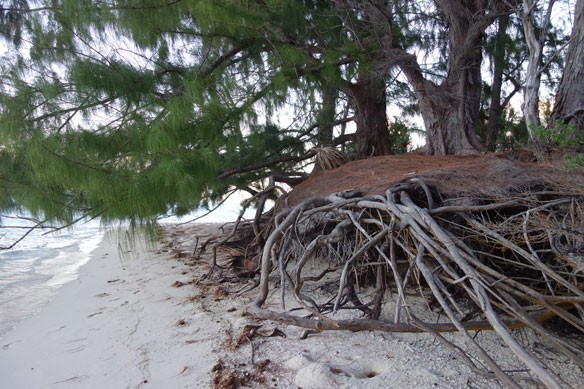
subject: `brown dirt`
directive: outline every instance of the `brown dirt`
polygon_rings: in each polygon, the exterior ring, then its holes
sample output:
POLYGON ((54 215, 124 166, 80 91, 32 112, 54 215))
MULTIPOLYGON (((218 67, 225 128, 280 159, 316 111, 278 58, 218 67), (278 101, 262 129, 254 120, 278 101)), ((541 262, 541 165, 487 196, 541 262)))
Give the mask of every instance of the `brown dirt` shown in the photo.
POLYGON ((529 187, 543 178, 547 181, 558 179, 558 171, 551 165, 531 162, 531 158, 528 152, 515 151, 500 153, 492 153, 470 156, 429 156, 418 153, 376 157, 350 162, 336 169, 315 172, 305 181, 295 187, 285 201, 284 207, 292 207, 311 197, 325 197, 333 193, 356 189, 367 195, 382 194, 390 187, 406 179, 416 177, 421 178, 428 183, 440 188, 440 192, 455 196, 460 193, 476 193, 490 190, 504 191, 512 187, 529 187))

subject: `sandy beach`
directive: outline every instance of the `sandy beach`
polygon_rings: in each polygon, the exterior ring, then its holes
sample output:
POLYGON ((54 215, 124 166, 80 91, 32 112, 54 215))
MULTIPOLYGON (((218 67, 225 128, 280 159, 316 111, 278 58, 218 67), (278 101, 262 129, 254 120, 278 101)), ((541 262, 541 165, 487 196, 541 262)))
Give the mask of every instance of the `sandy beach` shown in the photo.
MULTIPOLYGON (((78 279, 64 286, 53 301, 37 315, 20 323, 0 340, 0 388, 239 388, 467 388, 502 388, 497 382, 477 375, 430 334, 354 333, 345 331, 319 333, 303 338, 301 329, 276 323, 256 321, 245 312, 255 292, 238 295, 241 284, 200 282, 208 270, 209 252, 200 257, 192 256, 193 248, 208 238, 222 233, 217 224, 165 225, 166 244, 155 247, 140 242, 132 247, 118 237, 107 236, 93 253, 93 259, 81 269, 78 279)), ((517 369, 515 357, 489 331, 477 334, 509 370, 517 369)), ((541 352, 552 366, 560 371, 567 387, 578 387, 583 374, 541 348, 541 352)), ((519 370, 523 387, 534 387, 528 373, 519 370)))
POLYGON ((191 289, 172 287, 175 282, 187 281, 179 268, 180 264, 165 255, 155 254, 152 248, 141 242, 131 248, 110 234, 92 254, 93 259, 81 269, 78 279, 64 286, 53 301, 37 315, 21 322, 0 340, 0 388, 135 388, 146 387, 201 388, 208 387, 208 375, 215 361, 207 357, 219 343, 213 327, 206 326, 210 319, 205 312, 197 312, 193 305, 186 302, 191 289))

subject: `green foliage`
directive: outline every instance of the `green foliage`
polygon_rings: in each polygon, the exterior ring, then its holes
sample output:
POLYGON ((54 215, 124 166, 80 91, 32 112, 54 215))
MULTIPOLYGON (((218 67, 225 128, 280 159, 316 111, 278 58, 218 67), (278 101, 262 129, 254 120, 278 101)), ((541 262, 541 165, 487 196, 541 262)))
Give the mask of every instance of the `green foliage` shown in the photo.
MULTIPOLYGON (((335 95, 360 74, 376 70, 369 57, 381 48, 372 25, 354 12, 359 6, 316 2, 273 0, 265 2, 196 0, 162 3, 156 0, 99 2, 64 0, 53 0, 37 4, 34 12, 1 15, 13 22, 6 31, 25 35, 30 45, 15 57, 7 58, 0 94, 0 140, 2 155, 0 209, 22 205, 49 218, 67 221, 76 213, 99 216, 106 220, 129 219, 142 221, 170 212, 183 213, 196 208, 202 201, 219 198, 234 189, 261 184, 270 174, 292 172, 300 167, 295 162, 276 162, 264 168, 246 169, 260 162, 301 156, 319 135, 305 131, 295 123, 284 129, 270 123, 270 116, 285 108, 299 107, 295 114, 305 123, 334 122, 337 111, 329 105, 325 115, 318 90, 333 90, 335 95), (268 124, 260 124, 260 117, 267 116, 268 124), (236 172, 218 179, 224 171, 236 172)), ((28 2, 15 1, 24 11, 28 2)), ((405 142, 399 130, 395 142, 405 142)))
POLYGON ((527 145, 529 137, 526 124, 524 119, 514 114, 512 110, 510 110, 511 112, 503 118, 502 117, 503 124, 501 128, 503 130, 498 134, 497 141, 497 150, 507 150, 513 148, 523 147, 527 145))
POLYGON ((575 126, 566 124, 560 121, 556 121, 553 125, 548 127, 540 126, 533 128, 533 134, 541 141, 545 143, 554 143, 564 148, 575 147, 573 146, 580 147, 584 144, 584 133, 578 130, 575 126))
POLYGON ((584 154, 581 153, 584 146, 584 133, 578 130, 575 126, 566 124, 560 121, 556 121, 553 125, 548 127, 540 126, 533 128, 533 133, 539 141, 545 144, 550 145, 550 144, 559 146, 564 152, 563 156, 564 164, 567 169, 574 169, 584 167, 584 154))
POLYGON ((18 47, 22 44, 22 39, 23 27, 26 22, 23 17, 23 14, 29 10, 29 6, 27 0, 11 0, 6 2, 2 1, 0 4, 0 36, 11 42, 18 47))
POLYGON ((96 93, 111 97, 117 97, 121 90, 119 86, 124 85, 125 87, 123 91, 129 102, 139 102, 143 95, 150 93, 155 89, 157 80, 153 71, 145 70, 139 70, 133 67, 115 60, 108 60, 107 62, 83 61, 77 61, 73 63, 70 69, 69 80, 77 87, 79 91, 83 91, 96 93))
MULTIPOLYGON (((283 34, 304 34, 299 18, 304 14, 299 3, 274 2, 266 8, 242 2, 220 3, 209 1, 193 1, 162 5, 157 1, 104 3, 61 1, 36 14, 30 14, 28 34, 32 43, 29 51, 12 60, 13 68, 7 66, 0 98, 1 189, 0 210, 23 205, 45 218, 68 222, 78 213, 101 217, 106 221, 125 219, 143 221, 171 212, 184 213, 197 208, 204 199, 217 199, 235 187, 244 187, 269 175, 270 168, 219 179, 221 171, 246 167, 263 159, 304 152, 304 143, 272 126, 256 126, 255 104, 261 102, 267 107, 280 102, 290 86, 291 70, 303 67, 305 55, 290 45, 275 46, 275 54, 263 59, 256 42, 258 34, 269 20, 277 29, 270 32, 275 40, 283 34), (236 45, 249 49, 247 56, 222 57, 224 50, 229 51, 236 45), (256 74, 249 80, 239 77, 239 73, 256 74)), ((284 171, 295 169, 292 163, 272 167, 284 171)))
MULTIPOLYGON (((565 168, 569 170, 582 169, 584 166, 584 154, 580 153, 576 154, 565 154, 564 157, 564 164, 565 168)), ((584 186, 582 186, 582 189, 584 189, 584 186)))
POLYGON ((403 154, 408 152, 411 147, 411 134, 422 132, 416 125, 411 125, 406 122, 396 118, 390 125, 389 129, 390 133, 390 140, 393 146, 394 152, 397 154, 403 154))

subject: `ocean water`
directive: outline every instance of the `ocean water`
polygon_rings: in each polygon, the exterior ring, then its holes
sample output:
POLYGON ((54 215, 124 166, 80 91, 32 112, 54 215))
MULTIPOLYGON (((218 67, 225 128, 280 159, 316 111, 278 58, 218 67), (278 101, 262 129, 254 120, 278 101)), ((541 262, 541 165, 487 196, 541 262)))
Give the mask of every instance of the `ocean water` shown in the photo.
MULTIPOLYGON (((35 230, 10 250, 0 250, 0 337, 19 321, 36 313, 53 298, 59 288, 65 284, 77 278, 79 268, 89 261, 91 252, 98 246, 102 239, 104 231, 100 227, 99 221, 94 221, 78 223, 74 229, 67 229, 51 233, 39 229, 35 230)), ((26 230, 19 228, 4 228, 0 229, 0 247, 9 245, 19 238, 26 230)), ((2 221, 3 226, 26 226, 31 224, 23 220, 9 218, 2 221)))
MULTIPOLYGON (((13 248, 8 250, 0 250, 0 338, 20 321, 37 313, 54 298, 59 288, 78 277, 79 269, 91 259, 91 252, 99 245, 106 231, 98 220, 76 223, 74 228, 46 234, 46 231, 35 230, 13 248)), ((228 199, 218 210, 196 221, 207 223, 220 223, 233 221, 238 217, 242 196, 228 199)), ((3 218, 0 230, 0 247, 8 246, 21 236, 25 230, 18 228, 5 228, 5 226, 30 226, 22 219, 3 218)), ((172 217, 161 219, 160 223, 175 223, 186 222, 206 214, 207 210, 201 210, 180 218, 172 217)), ((254 216, 252 210, 244 215, 249 218, 254 216)))

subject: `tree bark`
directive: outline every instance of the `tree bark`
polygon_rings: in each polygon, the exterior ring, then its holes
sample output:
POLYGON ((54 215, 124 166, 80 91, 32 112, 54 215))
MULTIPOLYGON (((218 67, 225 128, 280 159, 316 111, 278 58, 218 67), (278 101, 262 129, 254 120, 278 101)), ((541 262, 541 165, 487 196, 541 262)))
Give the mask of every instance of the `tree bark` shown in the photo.
POLYGON ((548 0, 545 14, 541 26, 536 26, 536 8, 538 1, 534 0, 523 0, 523 9, 519 14, 522 20, 525 37, 529 51, 528 64, 525 79, 523 111, 526 124, 529 136, 530 143, 535 146, 539 143, 534 134, 533 130, 541 124, 539 116, 539 94, 541 82, 541 77, 543 65, 543 50, 545 38, 550 26, 552 11, 555 0, 548 0))
POLYGON ((367 73, 367 77, 362 77, 355 83, 351 84, 350 89, 351 96, 354 100, 357 112, 355 140, 357 145, 357 158, 394 154, 390 143, 389 132, 386 110, 386 86, 383 78, 375 76, 367 73))
POLYGON ((499 18, 498 32, 496 36, 495 47, 493 55, 493 75, 491 99, 485 136, 485 145, 488 151, 495 151, 497 143, 497 138, 501 129, 501 118, 503 111, 503 106, 501 103, 501 97, 503 78, 503 71, 505 67, 506 46, 507 34, 507 30, 509 19, 509 15, 504 15, 499 18))
POLYGON ((335 119, 337 99, 338 93, 337 89, 325 83, 321 88, 322 98, 322 105, 317 117, 319 126, 318 129, 318 144, 322 146, 331 144, 333 140, 333 131, 335 119))
POLYGON ((551 116, 552 126, 556 121, 560 121, 565 124, 572 125, 580 132, 584 131, 584 0, 577 0, 575 5, 574 22, 563 75, 556 95, 555 104, 551 116))
POLYGON ((426 151, 428 155, 449 155, 453 154, 464 155, 479 153, 482 149, 475 132, 478 115, 478 107, 474 107, 478 101, 476 88, 468 83, 468 78, 477 75, 464 72, 456 77, 451 84, 436 86, 428 83, 422 88, 416 86, 419 105, 426 129, 426 151), (464 100, 459 96, 465 96, 464 100))
POLYGON ((445 15, 449 25, 448 36, 450 54, 446 79, 439 85, 424 78, 421 70, 414 56, 399 48, 392 53, 393 60, 398 61, 400 67, 414 88, 426 129, 426 150, 429 155, 468 154, 475 154, 483 150, 476 134, 476 127, 479 114, 482 85, 481 80, 482 45, 484 29, 494 21, 494 16, 487 16, 480 2, 461 2, 450 0, 437 0, 437 4, 445 15))

